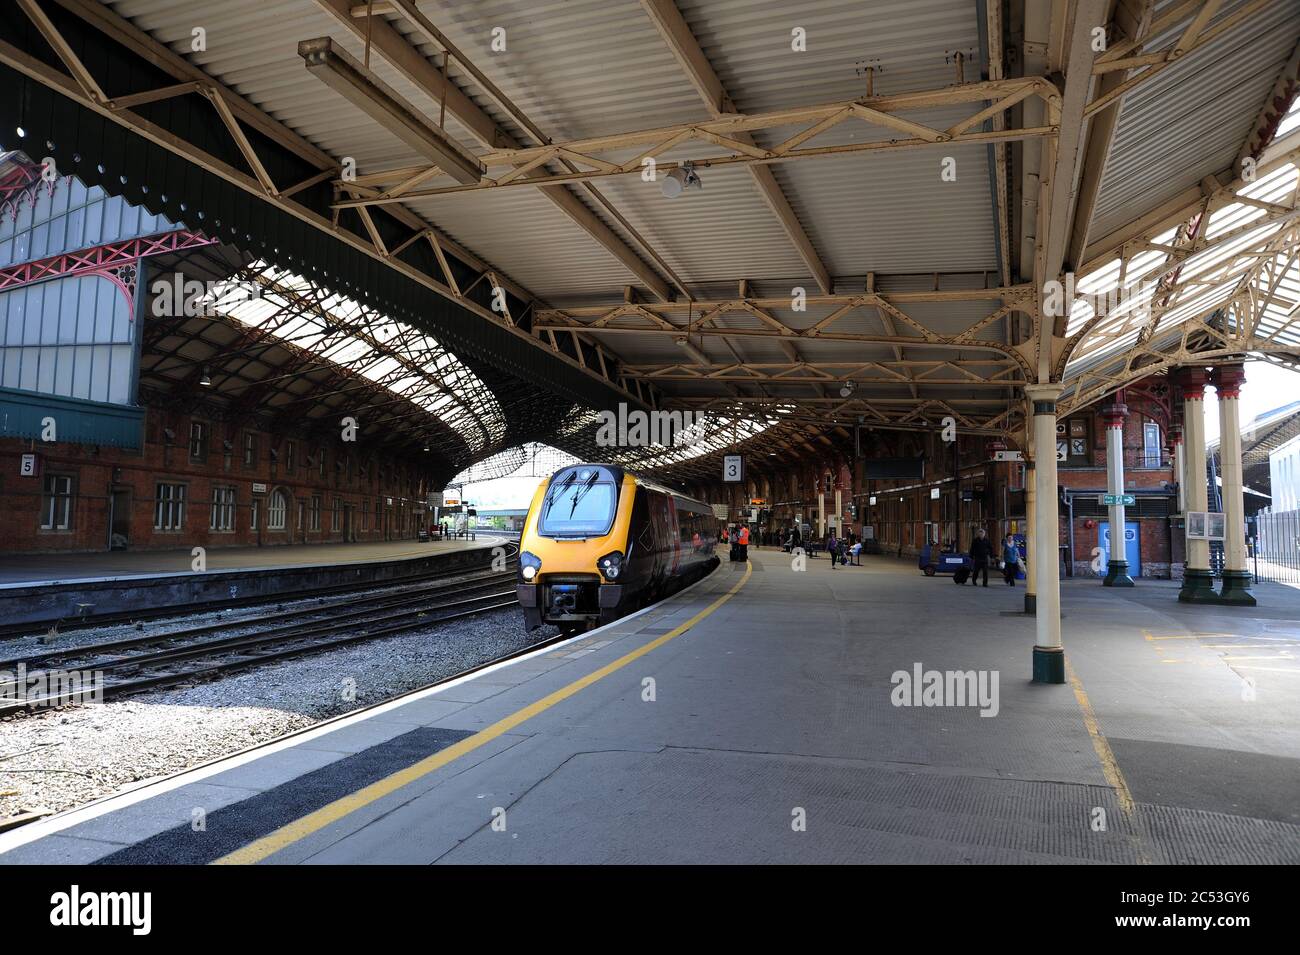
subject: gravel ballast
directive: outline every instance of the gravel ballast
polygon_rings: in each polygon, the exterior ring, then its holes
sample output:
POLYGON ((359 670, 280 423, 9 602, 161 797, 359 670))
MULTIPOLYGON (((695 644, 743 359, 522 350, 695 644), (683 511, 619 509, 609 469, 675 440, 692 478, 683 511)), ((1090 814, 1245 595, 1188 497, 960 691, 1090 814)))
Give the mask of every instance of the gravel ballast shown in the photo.
POLYGON ((510 609, 464 618, 424 629, 264 666, 207 683, 178 687, 119 700, 0 720, 0 821, 28 811, 62 811, 160 776, 170 774, 272 739, 330 717, 388 699, 556 636, 553 627, 526 632, 518 611, 510 609))

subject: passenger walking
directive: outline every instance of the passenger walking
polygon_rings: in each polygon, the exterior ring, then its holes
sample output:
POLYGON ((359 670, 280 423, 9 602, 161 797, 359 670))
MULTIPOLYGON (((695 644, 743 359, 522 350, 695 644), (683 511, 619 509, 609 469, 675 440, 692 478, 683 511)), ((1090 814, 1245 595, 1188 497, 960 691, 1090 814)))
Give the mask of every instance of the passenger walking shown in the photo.
POLYGON ((833 529, 828 534, 826 545, 827 551, 830 557, 832 570, 834 569, 839 553, 839 542, 833 529))
POLYGON ((1019 550, 1013 535, 1007 535, 1004 541, 1002 557, 1004 578, 1007 585, 1014 587, 1016 576, 1019 566, 1019 550))
POLYGON ((977 532, 971 546, 970 555, 972 561, 971 584, 975 585, 979 576, 983 573, 983 586, 988 588, 988 579, 989 563, 994 554, 994 547, 987 537, 986 531, 981 527, 977 532))

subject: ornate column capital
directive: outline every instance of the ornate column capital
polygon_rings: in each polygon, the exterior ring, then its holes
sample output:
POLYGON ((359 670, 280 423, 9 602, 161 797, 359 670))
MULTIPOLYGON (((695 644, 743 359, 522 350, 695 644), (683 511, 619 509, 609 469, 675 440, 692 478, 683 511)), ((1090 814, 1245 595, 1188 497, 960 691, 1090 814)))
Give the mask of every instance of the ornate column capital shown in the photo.
POLYGON ((1213 374, 1213 380, 1220 399, 1234 399, 1239 398, 1241 386, 1245 380, 1245 373, 1243 364, 1232 364, 1215 367, 1213 374))
POLYGON ((1027 384, 1023 386, 1025 396, 1031 404, 1033 415, 1054 415, 1056 410, 1056 402, 1063 390, 1063 386, 1059 383, 1043 383, 1039 384, 1027 384))
POLYGON ((1203 400, 1205 387, 1209 381, 1209 375, 1205 368, 1199 367, 1183 367, 1178 370, 1178 384, 1183 400, 1203 400))
POLYGON ((1103 408, 1101 413, 1106 428, 1111 429, 1122 430, 1125 421, 1129 413, 1128 405, 1121 402, 1116 402, 1103 408))

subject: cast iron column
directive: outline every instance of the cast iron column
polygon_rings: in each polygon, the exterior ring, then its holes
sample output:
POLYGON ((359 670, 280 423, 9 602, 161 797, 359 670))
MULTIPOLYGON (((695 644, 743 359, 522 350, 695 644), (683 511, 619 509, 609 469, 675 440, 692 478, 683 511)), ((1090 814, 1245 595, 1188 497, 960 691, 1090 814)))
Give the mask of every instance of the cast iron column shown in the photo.
MULTIPOLYGON (((1124 493, 1123 431, 1128 409, 1117 393, 1115 403, 1103 409, 1103 418, 1106 430, 1108 490, 1114 500, 1124 493)), ((1109 556, 1107 572, 1103 580, 1103 585, 1113 587, 1133 587, 1134 582, 1128 571, 1126 548, 1126 517, 1124 503, 1109 504, 1109 556)))
POLYGON ((1025 385, 1025 392, 1032 405, 1034 442, 1036 452, 1035 471, 1036 505, 1032 558, 1036 574, 1036 641, 1033 651, 1033 682, 1063 684, 1065 680, 1065 665, 1060 623, 1059 530, 1056 443, 1056 401, 1062 389, 1059 384, 1025 385))
POLYGON ((1221 603, 1254 606, 1257 602, 1250 590, 1252 575, 1247 568, 1246 561, 1243 486, 1243 472, 1239 415, 1239 392, 1245 378, 1242 364, 1219 366, 1214 373, 1220 420, 1220 452, 1222 476, 1222 490, 1225 524, 1223 581, 1219 595, 1221 603))
MULTIPOLYGON (((1189 367, 1180 370, 1179 384, 1184 404, 1183 418, 1185 451, 1182 481, 1187 512, 1206 512, 1208 496, 1205 445, 1204 410, 1204 389, 1209 377, 1203 367, 1189 367)), ((1213 589, 1213 578, 1210 568, 1208 540, 1189 537, 1186 542, 1187 559, 1183 582, 1178 599, 1183 602, 1206 603, 1218 603, 1218 596, 1213 589)))

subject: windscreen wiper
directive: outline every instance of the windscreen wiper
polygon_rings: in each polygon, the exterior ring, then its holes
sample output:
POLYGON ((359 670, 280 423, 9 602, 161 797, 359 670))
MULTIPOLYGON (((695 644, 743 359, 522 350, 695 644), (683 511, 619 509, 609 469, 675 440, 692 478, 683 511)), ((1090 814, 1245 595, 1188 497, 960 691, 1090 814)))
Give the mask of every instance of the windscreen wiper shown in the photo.
POLYGON ((558 485, 552 486, 544 502, 543 513, 549 512, 550 507, 554 504, 558 496, 573 483, 576 478, 576 472, 571 471, 565 481, 558 485))
POLYGON ((571 520, 580 501, 591 489, 597 481, 600 472, 593 472, 591 476, 581 489, 575 493, 571 509, 570 518, 571 520))

